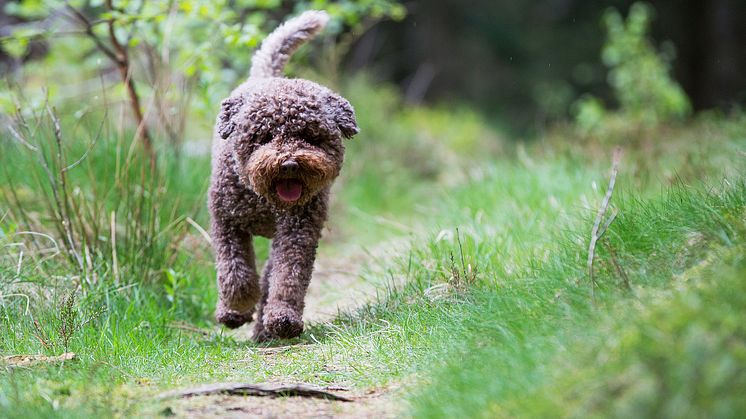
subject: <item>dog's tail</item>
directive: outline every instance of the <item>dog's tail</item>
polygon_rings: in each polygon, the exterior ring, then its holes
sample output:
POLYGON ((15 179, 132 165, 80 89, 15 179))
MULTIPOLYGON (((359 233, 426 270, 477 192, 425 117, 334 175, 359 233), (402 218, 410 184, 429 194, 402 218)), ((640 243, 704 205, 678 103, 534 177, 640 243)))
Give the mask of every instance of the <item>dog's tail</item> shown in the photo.
POLYGON ((253 58, 250 73, 250 78, 280 77, 283 73, 283 69, 293 52, 305 42, 313 37, 327 24, 329 17, 325 11, 308 11, 287 21, 272 32, 263 42, 253 58))

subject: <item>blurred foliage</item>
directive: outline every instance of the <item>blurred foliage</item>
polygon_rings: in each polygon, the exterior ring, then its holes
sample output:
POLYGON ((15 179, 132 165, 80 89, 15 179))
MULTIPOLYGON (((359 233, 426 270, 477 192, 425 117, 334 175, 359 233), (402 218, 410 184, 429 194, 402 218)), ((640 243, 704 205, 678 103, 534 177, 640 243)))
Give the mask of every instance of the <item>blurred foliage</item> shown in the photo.
MULTIPOLYGON (((44 86, 52 103, 87 90, 100 90, 98 78, 105 73, 110 64, 90 36, 86 36, 86 25, 74 11, 78 11, 90 21, 92 33, 108 45, 111 37, 107 23, 113 20, 117 38, 125 40, 130 59, 135 65, 133 78, 145 88, 145 98, 152 97, 157 89, 165 90, 164 97, 173 104, 187 102, 191 110, 211 119, 218 101, 248 74, 252 52, 266 35, 291 14, 296 14, 308 9, 325 9, 333 18, 327 31, 335 35, 354 33, 374 21, 386 18, 401 19, 407 11, 394 0, 318 0, 293 2, 291 7, 278 0, 217 0, 151 1, 123 0, 114 2, 111 8, 102 0, 23 0, 6 5, 5 12, 31 21, 23 25, 15 25, 12 35, 0 39, 0 49, 15 57, 24 57, 31 42, 42 40, 50 44, 49 53, 41 63, 26 63, 21 78, 14 81, 20 85, 34 87, 44 86), (68 92, 71 84, 76 85, 76 91, 68 92)), ((0 96, 0 104, 7 113, 15 108, 8 92, 0 96)), ((38 102, 46 101, 47 97, 39 97, 38 102)))
MULTIPOLYGON (((602 60, 609 69, 608 81, 619 104, 618 114, 628 119, 635 124, 654 125, 658 123, 679 120, 689 115, 691 111, 690 102, 683 90, 670 75, 671 65, 675 54, 672 44, 665 44, 661 51, 657 51, 648 38, 653 8, 645 3, 635 3, 630 9, 626 22, 616 9, 609 9, 604 16, 607 33, 607 39, 602 52, 602 60)), ((576 103, 576 121, 581 130, 589 131, 601 129, 606 123, 608 113, 602 101, 587 94, 576 103)))
POLYGON ((335 186, 335 192, 340 198, 333 201, 336 223, 343 226, 334 232, 339 235, 354 233, 356 242, 380 240, 381 231, 399 231, 389 224, 363 233, 356 228, 362 223, 370 222, 371 217, 394 217, 400 222, 412 209, 432 201, 435 189, 465 181, 465 172, 474 164, 491 160, 502 154, 506 148, 505 140, 493 131, 482 114, 467 106, 409 106, 394 85, 374 82, 370 76, 360 75, 345 79, 338 89, 355 107, 357 120, 361 133, 346 143, 345 167, 335 186))
POLYGON ((618 12, 612 9, 608 11, 605 17, 608 33, 608 40, 602 54, 603 61, 610 69, 609 80, 624 111, 635 117, 654 123, 663 120, 685 117, 692 110, 688 100, 682 89, 670 75, 671 66, 675 53, 672 44, 665 44, 658 54, 647 38, 650 26, 650 20, 653 13, 652 7, 645 3, 636 3, 631 8, 626 23, 618 12))

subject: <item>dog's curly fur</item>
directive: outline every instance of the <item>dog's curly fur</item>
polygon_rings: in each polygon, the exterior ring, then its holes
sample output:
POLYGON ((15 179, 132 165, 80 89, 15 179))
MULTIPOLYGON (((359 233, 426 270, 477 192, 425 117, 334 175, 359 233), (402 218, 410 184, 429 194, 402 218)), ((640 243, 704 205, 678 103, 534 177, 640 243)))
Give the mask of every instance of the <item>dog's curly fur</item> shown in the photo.
POLYGON ((256 309, 254 340, 297 337, 303 330, 302 314, 305 294, 310 281, 318 242, 327 214, 327 203, 331 184, 340 172, 344 153, 343 138, 349 138, 358 132, 353 108, 347 101, 327 88, 307 80, 282 78, 282 71, 291 54, 304 42, 320 31, 329 19, 325 12, 310 11, 290 20, 269 35, 253 58, 249 79, 238 87, 223 101, 214 132, 209 207, 212 218, 212 239, 215 252, 219 295, 216 311, 217 320, 232 329, 250 321, 256 309), (256 268, 252 239, 254 235, 272 238, 271 252, 260 281, 256 268))

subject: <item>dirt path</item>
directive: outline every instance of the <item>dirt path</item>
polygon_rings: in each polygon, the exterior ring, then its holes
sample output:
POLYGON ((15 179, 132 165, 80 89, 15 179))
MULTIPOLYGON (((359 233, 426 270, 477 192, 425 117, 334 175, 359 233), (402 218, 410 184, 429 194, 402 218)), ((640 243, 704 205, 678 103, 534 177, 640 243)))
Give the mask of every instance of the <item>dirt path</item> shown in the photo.
MULTIPOLYGON (((158 414, 168 416, 196 418, 218 417, 223 418, 280 418, 284 417, 303 418, 391 418, 400 416, 401 407, 394 401, 395 389, 347 390, 343 388, 332 388, 333 392, 352 400, 347 402, 297 397, 264 397, 217 395, 172 399, 158 404, 158 414)), ((404 241, 392 241, 377 246, 371 250, 360 248, 346 248, 343 255, 330 250, 320 252, 306 300, 307 305, 304 315, 307 324, 324 322, 333 319, 339 311, 354 309, 375 298, 376 290, 383 284, 370 281, 364 278, 383 278, 383 275, 363 275, 377 259, 390 257, 404 246, 404 241)), ((250 339, 251 324, 227 333, 240 342, 250 339)), ((297 351, 314 351, 314 344, 300 346, 297 351)), ((273 362, 273 358, 279 359, 279 353, 270 353, 266 362, 273 362)), ((271 382, 284 383, 283 377, 273 377, 271 382)), ((293 383, 289 378, 287 383, 293 383)))
POLYGON ((382 392, 372 391, 366 394, 352 396, 345 395, 353 401, 348 402, 334 401, 296 397, 281 397, 277 398, 263 397, 229 396, 220 395, 216 396, 203 396, 169 401, 168 405, 159 410, 160 415, 194 418, 315 418, 391 418, 400 417, 401 411, 390 392, 382 392))
POLYGON ((381 288, 386 280, 382 273, 376 271, 376 260, 391 259, 401 252, 406 244, 404 240, 390 240, 373 248, 359 248, 347 249, 345 255, 338 255, 320 254, 314 268, 313 278, 308 291, 304 316, 306 323, 317 323, 331 320, 341 311, 349 311, 375 299, 377 290, 381 288))

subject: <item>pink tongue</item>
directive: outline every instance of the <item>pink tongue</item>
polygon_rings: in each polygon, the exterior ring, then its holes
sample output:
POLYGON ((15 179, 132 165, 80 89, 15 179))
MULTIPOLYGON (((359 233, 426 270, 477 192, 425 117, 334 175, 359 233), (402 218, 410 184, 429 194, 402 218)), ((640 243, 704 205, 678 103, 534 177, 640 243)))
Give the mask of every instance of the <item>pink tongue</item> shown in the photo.
POLYGON ((282 200, 287 202, 291 202, 295 201, 299 199, 302 193, 303 186, 301 182, 297 180, 291 179, 287 179, 285 180, 280 180, 276 185, 276 189, 277 193, 282 200))

